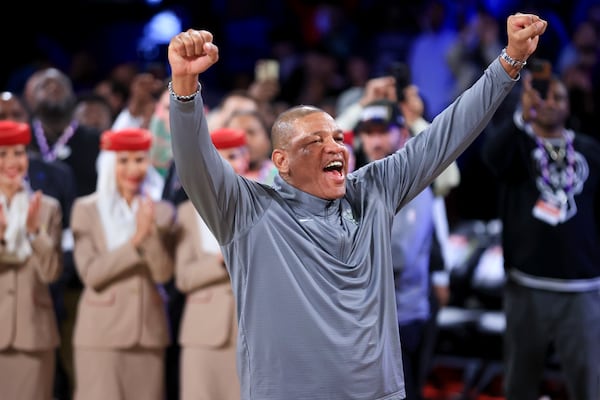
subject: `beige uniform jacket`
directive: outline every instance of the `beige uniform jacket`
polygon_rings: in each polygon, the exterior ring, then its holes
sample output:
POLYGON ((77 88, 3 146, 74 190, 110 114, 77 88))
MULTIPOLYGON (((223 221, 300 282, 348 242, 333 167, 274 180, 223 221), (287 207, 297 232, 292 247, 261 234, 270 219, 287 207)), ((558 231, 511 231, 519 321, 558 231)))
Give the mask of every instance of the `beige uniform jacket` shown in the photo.
POLYGON ((175 280, 177 288, 186 295, 186 301, 181 321, 180 329, 179 342, 182 346, 218 348, 225 346, 234 348, 237 331, 237 326, 234 301, 228 273, 220 258, 216 255, 205 252, 203 248, 197 213, 190 200, 180 203, 177 214, 181 230, 176 252, 176 267, 175 280))
POLYGON ((74 238, 74 257, 77 270, 84 287, 79 303, 75 325, 73 342, 76 347, 118 349, 138 346, 150 348, 162 348, 170 343, 168 325, 164 302, 157 288, 157 283, 167 282, 173 275, 174 267, 172 253, 168 243, 174 226, 174 207, 169 202, 155 202, 155 221, 157 230, 142 243, 142 251, 138 252, 134 246, 128 242, 111 251, 107 249, 103 227, 97 205, 98 197, 96 193, 77 199, 73 206, 71 225, 74 238))
POLYGON ((0 321, 0 349, 6 349, 12 347, 19 350, 32 351, 53 349, 59 345, 59 336, 52 298, 49 291, 48 284, 58 279, 62 271, 62 252, 61 248, 62 222, 62 215, 60 205, 54 198, 44 195, 41 202, 40 213, 40 232, 31 241, 32 253, 25 262, 17 263, 7 262, 7 255, 4 245, 0 243, 0 321))

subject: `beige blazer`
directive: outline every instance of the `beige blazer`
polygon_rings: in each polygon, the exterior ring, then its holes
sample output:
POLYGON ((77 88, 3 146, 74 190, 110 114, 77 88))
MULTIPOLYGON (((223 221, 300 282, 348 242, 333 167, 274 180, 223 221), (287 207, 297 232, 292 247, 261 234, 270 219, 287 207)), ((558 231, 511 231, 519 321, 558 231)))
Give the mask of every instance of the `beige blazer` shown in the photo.
MULTIPOLYGON (((12 347, 19 350, 32 351, 53 349, 59 345, 59 334, 53 304, 48 285, 59 278, 63 268, 61 244, 62 226, 62 215, 60 205, 56 199, 43 195, 40 210, 40 232, 31 242, 33 254, 24 262, 17 264, 0 261, 0 336, 0 349, 12 347)), ((6 253, 4 245, 0 243, 0 260, 6 253)))
POLYGON ((177 288, 187 296, 181 320, 179 342, 182 346, 200 347, 199 346, 216 348, 226 346, 234 346, 237 333, 237 322, 235 304, 228 273, 219 256, 204 251, 196 211, 191 202, 187 200, 179 205, 177 213, 181 231, 176 250, 176 267, 175 280, 177 288))
POLYGON ((77 271, 84 287, 78 306, 74 329, 73 343, 75 347, 102 348, 118 349, 138 346, 150 348, 159 348, 167 346, 170 342, 168 325, 164 302, 157 288, 157 283, 166 283, 174 274, 173 254, 168 244, 174 228, 174 208, 171 203, 163 201, 155 202, 155 215, 156 231, 144 241, 140 253, 128 242, 110 252, 107 248, 103 227, 97 206, 98 196, 94 193, 77 199, 74 204, 71 219, 71 227, 74 238, 74 248, 73 253, 77 271))

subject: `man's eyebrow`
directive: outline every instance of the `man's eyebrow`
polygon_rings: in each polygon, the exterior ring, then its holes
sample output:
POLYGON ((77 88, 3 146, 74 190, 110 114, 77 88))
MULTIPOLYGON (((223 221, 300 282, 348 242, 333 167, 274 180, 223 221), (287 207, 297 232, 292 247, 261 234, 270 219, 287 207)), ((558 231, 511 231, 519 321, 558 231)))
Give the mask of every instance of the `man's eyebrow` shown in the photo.
MULTIPOLYGON (((331 131, 323 130, 318 131, 312 132, 306 135, 307 136, 322 136, 329 135, 331 131)), ((331 134, 331 135, 335 135, 342 134, 343 136, 343 130, 339 129, 335 129, 331 134)))

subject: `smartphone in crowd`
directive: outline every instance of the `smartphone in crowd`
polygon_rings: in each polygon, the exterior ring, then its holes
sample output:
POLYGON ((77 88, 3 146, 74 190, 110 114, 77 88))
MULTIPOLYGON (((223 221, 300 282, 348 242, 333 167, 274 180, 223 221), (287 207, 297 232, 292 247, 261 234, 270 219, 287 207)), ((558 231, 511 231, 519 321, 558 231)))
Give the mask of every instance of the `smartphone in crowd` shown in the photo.
POLYGON ((410 69, 406 63, 400 62, 393 62, 389 68, 390 74, 395 78, 396 94, 398 101, 404 101, 404 89, 411 84, 411 76, 410 69))
POLYGON ((258 59, 255 65, 255 80, 259 82, 266 81, 279 81, 279 62, 274 59, 258 59))
POLYGON ((532 87, 539 92, 540 96, 544 99, 546 98, 551 78, 552 72, 552 66, 550 61, 543 59, 536 58, 531 60, 529 68, 532 74, 532 87))

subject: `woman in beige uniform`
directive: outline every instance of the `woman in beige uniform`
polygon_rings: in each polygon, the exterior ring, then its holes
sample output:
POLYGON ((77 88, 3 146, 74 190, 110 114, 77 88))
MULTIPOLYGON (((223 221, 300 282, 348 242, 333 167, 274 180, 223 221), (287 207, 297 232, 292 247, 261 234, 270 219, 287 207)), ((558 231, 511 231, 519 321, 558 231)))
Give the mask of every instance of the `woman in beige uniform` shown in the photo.
POLYGON ((31 140, 31 132, 28 124, 11 121, 0 121, 0 321, 0 397, 8 399, 37 400, 51 400, 55 365, 55 351, 59 344, 59 336, 56 318, 48 285, 59 277, 62 271, 62 252, 61 247, 62 215, 59 203, 54 199, 39 192, 32 192, 26 180, 28 165, 26 146, 31 140))
MULTIPOLYGON (((179 205, 177 214, 181 228, 181 233, 176 252, 176 284, 179 290, 187 296, 180 327, 179 342, 181 347, 180 366, 180 400, 240 400, 240 390, 236 367, 237 318, 234 299, 229 278, 218 243, 198 214, 191 202, 187 200, 179 205)), ((245 132, 237 129, 222 128, 212 132, 211 137, 222 157, 227 160, 238 174, 243 175, 248 171, 249 159, 245 132)))
POLYGON ((79 302, 74 331, 75 400, 128 400, 133 399, 164 400, 164 351, 170 340, 164 303, 157 285, 168 281, 173 275, 174 264, 169 244, 174 225, 174 207, 169 203, 151 198, 147 188, 151 171, 149 154, 152 138, 148 130, 135 128, 103 132, 101 139, 101 151, 98 161, 98 179, 96 191, 90 195, 78 198, 73 206, 71 226, 74 237, 74 256, 78 273, 85 287, 79 302))

